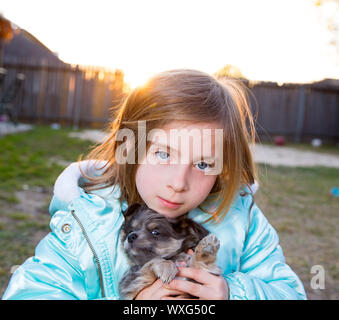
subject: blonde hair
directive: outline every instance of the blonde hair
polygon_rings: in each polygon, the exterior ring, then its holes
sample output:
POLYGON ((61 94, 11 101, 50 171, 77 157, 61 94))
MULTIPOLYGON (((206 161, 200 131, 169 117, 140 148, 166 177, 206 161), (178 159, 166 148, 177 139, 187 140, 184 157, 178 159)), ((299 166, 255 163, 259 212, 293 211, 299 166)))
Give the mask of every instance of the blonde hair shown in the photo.
MULTIPOLYGON (((145 120, 147 125, 146 133, 155 128, 160 128, 169 123, 176 120, 182 120, 194 122, 218 122, 223 128, 224 137, 223 156, 223 167, 209 195, 217 195, 216 201, 221 198, 221 202, 216 212, 208 212, 201 203, 200 208, 212 216, 206 221, 213 219, 218 222, 225 216, 241 187, 253 184, 256 178, 256 170, 248 142, 255 143, 255 132, 253 118, 250 111, 246 87, 241 82, 234 79, 228 79, 218 80, 206 73, 194 70, 179 69, 160 73, 151 78, 146 84, 131 91, 122 104, 112 109, 114 120, 108 128, 109 136, 102 144, 96 145, 86 158, 107 161, 103 168, 103 174, 97 177, 90 177, 82 172, 89 182, 84 185, 86 192, 111 186, 118 184, 121 191, 120 201, 126 200, 129 205, 133 203, 143 203, 135 185, 135 177, 139 161, 134 164, 119 164, 116 160, 116 150, 123 141, 117 141, 116 137, 119 130, 126 128, 132 130, 138 138, 138 121, 145 120)), ((135 147, 135 156, 141 147, 136 137, 135 147)))

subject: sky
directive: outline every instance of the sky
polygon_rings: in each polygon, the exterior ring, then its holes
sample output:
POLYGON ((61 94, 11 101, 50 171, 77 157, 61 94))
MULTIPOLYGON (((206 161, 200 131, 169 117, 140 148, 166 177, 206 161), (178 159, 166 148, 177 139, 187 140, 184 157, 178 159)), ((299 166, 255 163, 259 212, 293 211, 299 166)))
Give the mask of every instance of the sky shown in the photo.
POLYGON ((125 78, 133 87, 142 83, 154 73, 175 68, 190 68, 212 73, 217 71, 227 64, 232 64, 239 68, 244 76, 252 80, 287 82, 308 82, 320 80, 324 78, 339 78, 339 50, 333 45, 329 45, 333 38, 327 27, 327 22, 329 18, 339 29, 339 5, 328 3, 320 7, 315 5, 319 0, 185 0, 57 0, 9 0, 0 2, 0 13, 22 28, 31 33, 67 63, 98 66, 124 70, 125 78))

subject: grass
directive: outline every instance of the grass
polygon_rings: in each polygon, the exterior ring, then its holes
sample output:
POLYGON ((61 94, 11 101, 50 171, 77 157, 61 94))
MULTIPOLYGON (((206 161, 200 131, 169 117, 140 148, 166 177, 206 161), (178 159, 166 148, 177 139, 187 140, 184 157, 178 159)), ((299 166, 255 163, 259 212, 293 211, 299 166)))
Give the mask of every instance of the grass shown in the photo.
POLYGON ((339 242, 338 224, 339 220, 339 198, 335 198, 330 195, 330 191, 333 186, 339 186, 339 169, 319 167, 309 168, 292 168, 282 167, 260 166, 260 173, 261 187, 256 197, 258 205, 273 226, 278 232, 287 263, 292 267, 302 280, 310 298, 338 299, 339 267, 339 256, 338 252, 339 242), (312 275, 310 271, 313 265, 321 265, 325 268, 326 289, 316 293, 309 287, 312 275))
MULTIPOLYGON (((36 126, 34 130, 23 133, 7 136, 0 138, 0 191, 12 192, 15 190, 22 189, 22 185, 46 187, 53 185, 55 179, 63 166, 57 163, 59 160, 66 161, 76 161, 79 154, 88 151, 89 142, 83 141, 76 138, 71 138, 67 136, 73 129, 53 130, 45 126, 36 126)), ((0 197, 9 197, 6 193, 0 197)))
MULTIPOLYGON (((330 189, 334 186, 339 186, 339 170, 321 167, 309 168, 296 168, 260 166, 260 188, 256 195, 256 202, 278 233, 283 251, 287 262, 303 281, 309 299, 338 299, 339 268, 338 245, 339 239, 338 228, 339 198, 333 198, 330 194, 330 189), (321 265, 325 268, 326 290, 314 290, 310 288, 312 265, 321 265)), ((76 161, 79 154, 86 153, 92 143, 69 137, 70 129, 53 130, 45 126, 37 126, 33 131, 8 136, 0 138, 0 205, 2 209, 0 217, 0 297, 3 293, 11 276, 10 271, 13 266, 22 264, 27 258, 33 255, 35 246, 49 231, 49 220, 48 207, 54 182, 65 166, 60 163, 76 161), (39 206, 29 208, 29 199, 38 195, 39 206), (26 194, 27 202, 22 203, 24 198, 26 194)))
POLYGON ((37 244, 49 231, 49 222, 48 205, 51 198, 53 185, 57 177, 65 167, 65 163, 76 161, 80 153, 87 153, 92 143, 68 136, 72 129, 66 128, 59 130, 53 130, 47 126, 36 126, 32 131, 0 137, 0 205, 2 209, 0 217, 0 240, 1 244, 0 255, 0 296, 2 296, 10 277, 10 271, 13 266, 22 264, 26 259, 34 254, 34 249, 37 244), (19 192, 23 194, 28 194, 27 199, 31 202, 22 203, 18 197, 19 192), (29 207, 32 200, 40 203, 35 207, 29 207))

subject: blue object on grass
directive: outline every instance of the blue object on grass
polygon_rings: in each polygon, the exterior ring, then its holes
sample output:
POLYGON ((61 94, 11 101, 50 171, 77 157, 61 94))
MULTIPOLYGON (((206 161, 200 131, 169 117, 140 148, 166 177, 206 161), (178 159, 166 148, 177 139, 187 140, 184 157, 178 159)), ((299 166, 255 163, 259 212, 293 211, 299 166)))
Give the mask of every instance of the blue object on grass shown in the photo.
POLYGON ((335 197, 339 197, 339 188, 337 187, 333 187, 331 190, 331 194, 335 197))

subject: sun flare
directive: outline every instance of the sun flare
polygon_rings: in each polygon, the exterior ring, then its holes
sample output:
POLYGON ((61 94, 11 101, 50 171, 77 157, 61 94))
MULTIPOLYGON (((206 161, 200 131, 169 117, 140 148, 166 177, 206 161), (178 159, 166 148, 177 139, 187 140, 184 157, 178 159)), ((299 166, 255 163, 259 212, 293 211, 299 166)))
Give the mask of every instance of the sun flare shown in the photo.
MULTIPOLYGON (((63 61, 74 64, 91 65, 123 70, 126 80, 132 88, 141 85, 154 73, 175 68, 189 68, 214 73, 228 64, 236 66, 247 79, 283 82, 307 82, 329 78, 339 78, 339 38, 333 46, 333 35, 326 24, 329 19, 314 1, 306 0, 260 0, 256 1, 244 0, 217 1, 187 0, 158 1, 154 0, 136 1, 130 0, 99 3, 93 6, 91 1, 85 0, 81 2, 61 0, 51 13, 49 4, 42 0, 36 0, 34 3, 20 0, 13 0, 2 3, 2 13, 9 19, 31 33, 50 49, 56 52, 63 61), (70 14, 81 11, 79 15, 70 14)), ((338 5, 334 4, 331 19, 339 25, 338 5)))

